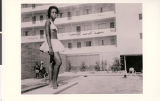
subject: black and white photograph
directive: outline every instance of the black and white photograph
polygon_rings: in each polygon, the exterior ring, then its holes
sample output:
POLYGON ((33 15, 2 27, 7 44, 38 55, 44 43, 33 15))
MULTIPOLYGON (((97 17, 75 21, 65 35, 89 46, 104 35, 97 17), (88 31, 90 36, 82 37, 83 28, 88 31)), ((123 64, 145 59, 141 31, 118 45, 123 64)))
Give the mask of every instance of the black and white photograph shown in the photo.
POLYGON ((142 7, 142 3, 76 3, 34 4, 29 4, 25 3, 21 5, 21 94, 143 94, 143 61, 142 42, 143 38, 142 25, 143 16, 142 7))

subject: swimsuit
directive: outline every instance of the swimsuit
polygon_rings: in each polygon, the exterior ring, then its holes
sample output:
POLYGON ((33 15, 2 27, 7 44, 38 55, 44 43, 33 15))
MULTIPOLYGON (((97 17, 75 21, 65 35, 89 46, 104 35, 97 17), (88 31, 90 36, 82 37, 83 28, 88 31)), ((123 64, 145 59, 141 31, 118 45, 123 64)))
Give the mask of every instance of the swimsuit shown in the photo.
MULTIPOLYGON (((51 43, 53 51, 55 52, 59 52, 64 51, 64 47, 62 43, 57 39, 51 39, 51 43)), ((47 40, 41 45, 40 50, 44 52, 49 52, 49 47, 47 41, 47 40)), ((54 24, 50 21, 51 22, 50 26, 50 30, 53 31, 57 31, 57 27, 54 25, 56 24, 54 24)))

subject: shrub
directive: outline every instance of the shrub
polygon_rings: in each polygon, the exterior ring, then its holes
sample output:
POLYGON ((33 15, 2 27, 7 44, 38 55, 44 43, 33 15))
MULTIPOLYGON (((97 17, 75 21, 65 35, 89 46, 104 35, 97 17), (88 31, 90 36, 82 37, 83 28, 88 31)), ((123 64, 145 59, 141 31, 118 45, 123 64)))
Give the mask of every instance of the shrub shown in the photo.
POLYGON ((83 63, 82 61, 82 64, 80 70, 82 71, 86 71, 86 67, 87 68, 84 61, 83 63))
POLYGON ((71 62, 69 61, 66 63, 68 64, 66 70, 68 72, 70 72, 72 67, 71 62))
POLYGON ((117 58, 115 58, 112 66, 111 65, 111 70, 114 71, 119 71, 120 69, 120 60, 117 58))
POLYGON ((96 62, 95 69, 96 71, 100 71, 100 66, 98 62, 96 62))

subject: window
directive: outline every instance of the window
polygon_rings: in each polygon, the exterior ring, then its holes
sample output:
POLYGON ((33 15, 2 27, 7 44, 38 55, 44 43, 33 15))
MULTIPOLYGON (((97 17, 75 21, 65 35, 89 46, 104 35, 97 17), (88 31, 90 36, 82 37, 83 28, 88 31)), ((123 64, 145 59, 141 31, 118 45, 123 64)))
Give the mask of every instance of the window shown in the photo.
POLYGON ((66 13, 68 14, 68 17, 71 17, 71 12, 66 13))
POLYGON ((22 4, 22 8, 27 8, 28 6, 28 4, 22 4))
POLYGON ((91 9, 85 9, 83 13, 85 14, 83 15, 87 14, 90 14, 91 13, 91 9))
POLYGON ((36 20, 36 16, 33 16, 32 19, 32 23, 35 24, 36 20))
POLYGON ((28 17, 23 17, 22 20, 24 22, 29 22, 30 21, 30 17, 26 16, 28 17))
POLYGON ((58 28, 58 33, 64 33, 65 31, 65 29, 61 27, 62 28, 58 28))
POLYGON ((68 48, 72 48, 72 43, 68 43, 68 48))
POLYGON ((89 9, 86 9, 86 14, 89 14, 89 9))
POLYGON ((76 11, 76 16, 79 16, 80 15, 80 11, 76 11))
POLYGON ((71 27, 72 28, 70 24, 67 25, 63 27, 65 27, 65 32, 71 32, 72 31, 71 27))
POLYGON ((142 39, 142 33, 140 33, 140 39, 142 39))
POLYGON ((116 40, 115 37, 111 37, 110 39, 110 43, 111 45, 115 45, 116 44, 116 40))
POLYGON ((28 36, 28 31, 25 31, 24 34, 24 36, 28 36))
POLYGON ((110 22, 110 28, 115 28, 115 23, 114 22, 110 22))
POLYGON ((81 31, 81 27, 79 26, 77 26, 76 29, 77 32, 80 32, 81 31))
POLYGON ((34 4, 32 4, 32 8, 35 8, 37 6, 34 4))
POLYGON ((89 30, 91 30, 91 25, 84 25, 84 31, 89 30))
POLYGON ((67 13, 68 19, 71 19, 71 12, 69 12, 67 13))
POLYGON ((91 46, 91 41, 86 41, 86 46, 91 46))
POLYGON ((81 48, 81 42, 77 42, 77 48, 81 48))
POLYGON ((43 21, 43 15, 40 15, 40 21, 43 21))
POLYGON ((58 14, 60 15, 60 19, 61 18, 63 17, 63 13, 58 14))
POLYGON ((102 45, 104 45, 104 40, 102 40, 102 45))
POLYGON ((139 14, 139 20, 142 20, 142 14, 139 14))
POLYGON ((44 36, 44 30, 40 30, 40 38, 43 38, 44 36))
POLYGON ((98 24, 98 29, 103 29, 107 28, 107 24, 105 23, 100 23, 102 24, 98 24))
POLYGON ((101 12, 103 12, 103 8, 101 6, 100 11, 101 12))

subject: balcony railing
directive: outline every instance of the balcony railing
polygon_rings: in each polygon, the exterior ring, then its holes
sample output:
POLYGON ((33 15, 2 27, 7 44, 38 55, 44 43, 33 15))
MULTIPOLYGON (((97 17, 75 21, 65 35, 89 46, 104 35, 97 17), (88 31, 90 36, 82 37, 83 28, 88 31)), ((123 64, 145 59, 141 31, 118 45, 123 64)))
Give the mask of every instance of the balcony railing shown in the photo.
POLYGON ((109 36, 116 35, 116 29, 114 28, 109 29, 111 28, 107 29, 100 29, 92 30, 77 32, 63 33, 58 34, 58 39, 61 40, 75 39, 86 38, 91 38, 98 37, 109 36))
MULTIPOLYGON (((69 17, 62 18, 58 18, 55 20, 55 24, 58 24, 56 25, 61 24, 65 24, 78 22, 82 22, 96 20, 104 19, 108 18, 115 17, 115 15, 114 11, 108 11, 110 12, 105 12, 101 13, 91 14, 78 16, 74 16, 70 17, 70 19, 67 18, 69 17)), ((22 22, 22 26, 20 27, 24 28, 35 27, 44 26, 46 20, 42 20, 44 21, 37 21, 33 24, 32 22, 22 22)))
MULTIPOLYGON (((112 29, 101 29, 91 30, 78 32, 62 33, 58 34, 58 38, 59 40, 63 40, 78 39, 91 38, 98 37, 111 36, 116 35, 116 29, 114 28, 110 28, 112 29)), ((45 40, 45 37, 41 38, 39 34, 39 37, 38 35, 36 36, 22 36, 22 43, 35 42, 40 42, 45 40)))
MULTIPOLYGON (((34 8, 33 7, 23 8, 21 10, 22 13, 28 13, 35 12, 44 11, 48 11, 46 10, 50 7, 48 6, 53 6, 54 4, 45 4, 47 5, 37 6, 34 8)), ((57 7, 61 8, 62 7, 66 7, 76 5, 80 5, 80 3, 74 3, 76 4, 72 3, 74 4, 55 4, 57 7)))
POLYGON ((21 39, 21 43, 25 43, 34 42, 41 42, 42 40, 42 43, 45 39, 45 37, 41 38, 40 35, 35 35, 37 36, 22 36, 21 39))

